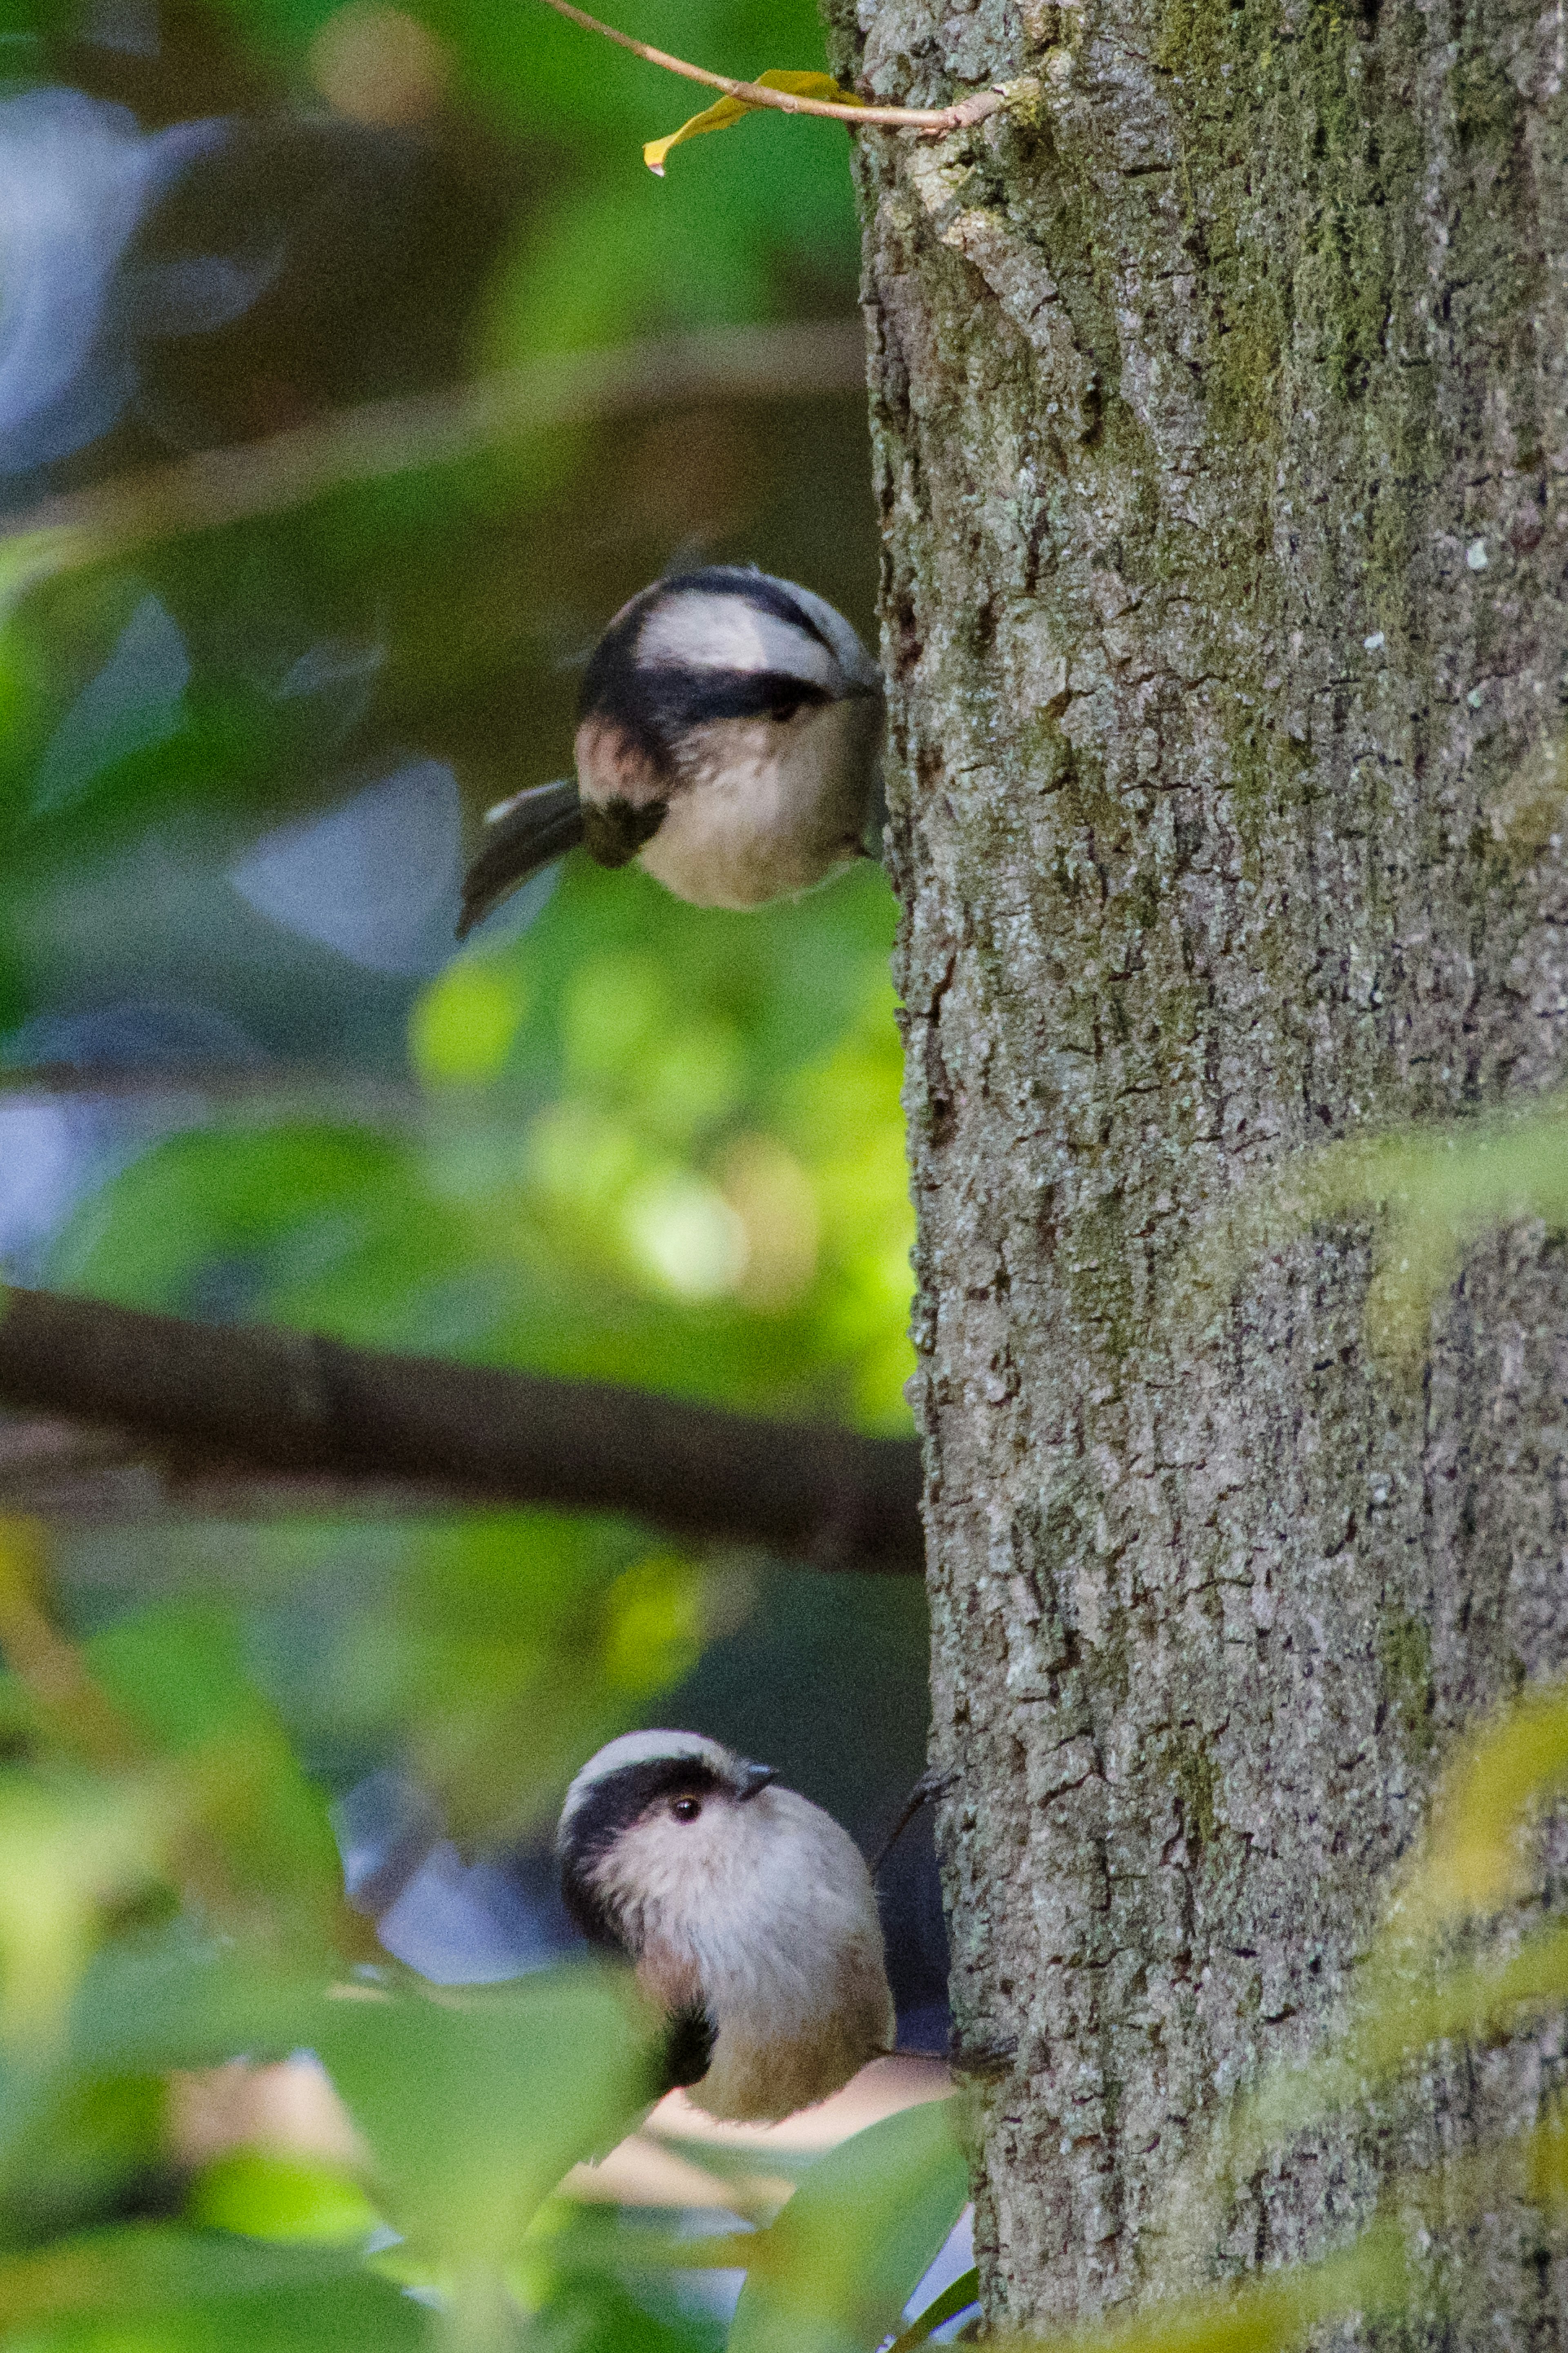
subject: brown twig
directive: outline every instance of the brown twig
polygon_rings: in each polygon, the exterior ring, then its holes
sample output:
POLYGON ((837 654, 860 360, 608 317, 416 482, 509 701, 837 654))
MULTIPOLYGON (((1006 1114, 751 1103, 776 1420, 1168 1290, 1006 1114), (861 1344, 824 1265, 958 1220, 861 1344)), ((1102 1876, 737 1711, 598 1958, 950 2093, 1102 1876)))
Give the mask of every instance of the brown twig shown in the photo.
POLYGON ((0 583, 13 593, 61 572, 116 557, 137 546, 287 511, 344 484, 374 480, 416 468, 450 464, 529 432, 685 402, 795 396, 862 387, 865 369, 863 329, 854 318, 718 331, 594 352, 554 355, 458 389, 368 403, 260 441, 212 450, 45 501, 10 519, 0 531, 0 583))
POLYGON ((968 127, 985 119, 1005 103, 1004 91, 994 87, 943 109, 918 109, 815 100, 701 69, 605 24, 567 0, 546 0, 546 4, 565 18, 605 38, 647 62, 754 107, 842 121, 856 127, 906 128, 934 135, 968 127))
POLYGON ((868 1865, 871 1879, 876 1883, 890 1853, 919 1812, 946 1793, 960 1777, 955 1771, 933 1767, 921 1774, 868 1865))
POLYGON ((629 1388, 358 1349, 321 1337, 263 1328, 213 1327, 79 1298, 15 1288, 0 1295, 0 1401, 130 1435, 136 1446, 204 1479, 293 1482, 308 1507, 314 1482, 327 1482, 342 1508, 391 1493, 426 1504, 534 1504, 637 1516, 688 1540, 754 1546, 822 1568, 918 1575, 923 1567, 919 1448, 913 1440, 866 1438, 835 1428, 775 1422, 629 1388))

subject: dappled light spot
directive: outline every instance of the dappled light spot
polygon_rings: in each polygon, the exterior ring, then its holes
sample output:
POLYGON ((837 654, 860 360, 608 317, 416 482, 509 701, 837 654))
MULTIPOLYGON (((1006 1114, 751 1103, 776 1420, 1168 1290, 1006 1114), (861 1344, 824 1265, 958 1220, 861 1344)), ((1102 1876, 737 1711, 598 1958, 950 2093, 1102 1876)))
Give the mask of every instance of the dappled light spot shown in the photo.
POLYGON ((607 1594, 604 1664, 606 1680, 617 1692, 643 1697, 673 1684, 695 1667, 701 1651, 706 1621, 702 1579, 691 1562, 677 1553, 661 1553, 634 1564, 615 1581, 607 1594))
POLYGON ((744 1226, 748 1255, 740 1293, 747 1306, 777 1312, 804 1297, 816 1277, 821 1222, 815 1187, 802 1164, 777 1141, 759 1133, 740 1137, 725 1156, 722 1190, 744 1226))
POLYGON ((409 1054, 417 1076, 427 1084, 483 1084, 500 1075, 517 1036, 528 1006, 523 978, 512 966, 466 957, 454 962, 422 992, 410 1017, 409 1054))
POLYGON ((654 1177, 632 1192, 623 1210, 624 1228, 637 1261, 648 1274, 679 1296, 693 1300, 718 1298, 737 1289, 745 1272, 748 1254, 746 1225, 718 1188, 690 1172, 673 1172, 654 1177))
POLYGON ((340 114, 363 122, 395 127, 419 122, 437 111, 444 96, 449 70, 447 53, 439 39, 413 16, 371 0, 353 0, 329 19, 312 39, 308 68, 316 89, 340 114))

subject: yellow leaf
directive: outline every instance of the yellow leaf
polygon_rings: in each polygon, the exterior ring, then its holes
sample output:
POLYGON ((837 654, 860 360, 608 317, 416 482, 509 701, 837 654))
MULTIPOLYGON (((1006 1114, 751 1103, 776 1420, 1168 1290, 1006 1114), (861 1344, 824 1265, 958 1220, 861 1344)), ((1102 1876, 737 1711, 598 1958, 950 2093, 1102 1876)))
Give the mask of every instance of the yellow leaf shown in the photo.
MULTIPOLYGON (((673 147, 695 136, 730 127, 745 114, 757 110, 751 102, 727 96, 682 124, 673 134, 644 143, 644 163, 657 175, 662 176, 667 157, 673 147)), ((830 103, 859 106, 865 103, 855 92, 843 89, 831 76, 819 72, 769 69, 755 77, 757 85, 830 103)))

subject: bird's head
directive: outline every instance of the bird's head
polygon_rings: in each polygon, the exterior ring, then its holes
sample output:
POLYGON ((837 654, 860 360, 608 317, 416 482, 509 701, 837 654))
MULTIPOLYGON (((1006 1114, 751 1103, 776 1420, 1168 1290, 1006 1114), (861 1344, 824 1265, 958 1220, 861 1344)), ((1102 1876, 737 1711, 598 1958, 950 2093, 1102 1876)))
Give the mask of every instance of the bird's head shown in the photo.
POLYGON ((583 686, 574 749, 577 779, 526 787, 489 812, 487 839, 465 874, 459 938, 540 867, 583 843, 600 865, 617 868, 636 860, 677 896, 693 904, 744 909, 807 889, 857 858, 879 855, 880 753, 884 709, 882 675, 847 621, 815 593, 747 566, 716 566, 658 581, 620 609, 590 658, 583 686))
POLYGON ((652 1729, 626 1735, 603 1747, 580 1771, 568 1789, 556 1836, 563 1896, 574 1921, 589 1937, 638 1954, 648 1915, 701 1912, 706 1898, 753 1861, 752 1850, 766 1834, 753 1809, 774 1779, 773 1772, 698 1734, 652 1729))
POLYGON ((805 887, 865 852, 877 792, 883 703, 881 673, 847 620, 813 592, 744 566, 717 566, 657 582, 621 609, 594 653, 584 681, 575 750, 586 844, 604 864, 636 857, 679 896, 702 903, 744 906, 805 887))

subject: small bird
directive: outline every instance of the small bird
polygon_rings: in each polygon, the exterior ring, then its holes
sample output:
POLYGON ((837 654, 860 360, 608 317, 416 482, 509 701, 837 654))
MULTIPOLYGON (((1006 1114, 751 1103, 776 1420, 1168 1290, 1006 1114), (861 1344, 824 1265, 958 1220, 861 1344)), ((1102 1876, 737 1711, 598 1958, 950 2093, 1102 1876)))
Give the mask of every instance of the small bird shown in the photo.
POLYGON ((669 2021, 668 2073, 713 2117, 772 2122, 840 2090, 867 2061, 892 2048, 894 2018, 872 1880, 854 1841, 829 1815, 719 1742, 690 1732, 649 1729, 611 1740, 572 1781, 559 1822, 557 1848, 565 1905, 585 1936, 629 1956, 643 1991, 669 2021))
POLYGON ((532 873, 581 842, 601 865, 618 868, 635 859, 677 896, 693 904, 742 910, 811 887, 841 865, 873 852, 866 839, 879 801, 883 677, 847 621, 813 592, 746 566, 716 566, 658 581, 621 608, 596 646, 584 678, 574 749, 578 780, 529 787, 489 812, 489 837, 465 875, 458 938, 532 873))

